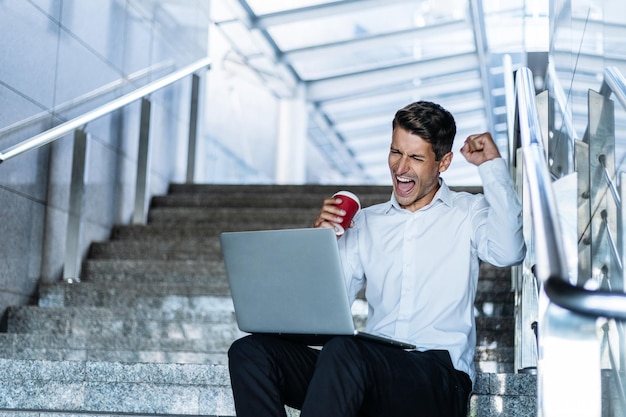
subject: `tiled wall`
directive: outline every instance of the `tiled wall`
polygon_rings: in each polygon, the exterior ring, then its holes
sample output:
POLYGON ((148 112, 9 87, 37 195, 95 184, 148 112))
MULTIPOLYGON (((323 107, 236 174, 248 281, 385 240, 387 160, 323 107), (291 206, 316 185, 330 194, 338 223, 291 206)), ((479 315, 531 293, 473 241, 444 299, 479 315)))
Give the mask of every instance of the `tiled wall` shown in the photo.
MULTIPOLYGON (((18 142, 91 109, 178 68, 207 55, 208 0, 181 0, 166 2, 146 0, 8 0, 0 3, 0 150, 4 150, 18 142), (122 86, 91 96, 103 87, 121 81, 125 81, 122 86)), ((35 302, 37 282, 60 280, 64 256, 73 137, 68 137, 0 164, 0 316, 7 306, 35 302)), ((89 143, 87 180, 82 239, 85 252, 89 241, 108 239, 112 224, 129 222, 133 205, 139 121, 139 103, 133 103, 124 110, 90 123, 86 128, 91 137, 89 143)), ((152 194, 164 192, 171 181, 184 181, 190 80, 186 80, 152 95, 151 157, 149 185, 152 194)))

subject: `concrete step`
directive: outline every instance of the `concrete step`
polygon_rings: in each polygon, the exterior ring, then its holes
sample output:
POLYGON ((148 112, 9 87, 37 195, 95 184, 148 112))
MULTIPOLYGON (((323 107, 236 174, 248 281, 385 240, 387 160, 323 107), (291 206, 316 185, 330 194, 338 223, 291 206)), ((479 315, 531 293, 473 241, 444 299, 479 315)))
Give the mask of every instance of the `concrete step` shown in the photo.
MULTIPOLYGON (((209 280, 182 282, 150 280, 130 282, 105 279, 71 284, 65 283, 42 284, 39 289, 39 299, 38 306, 43 307, 75 307, 146 308, 168 310, 193 311, 200 308, 210 308, 214 305, 225 305, 217 300, 228 299, 228 309, 232 310, 229 287, 224 277, 220 279, 214 278, 209 280)), ((500 304, 490 302, 486 304, 476 304, 477 315, 476 320, 478 329, 490 331, 495 334, 499 331, 512 331, 513 322, 512 307, 504 303, 500 304), (488 314, 481 313, 486 310, 488 314)))
MULTIPOLYGON (((374 194, 387 194, 387 199, 390 197, 392 190, 391 186, 385 185, 364 185, 342 184, 321 185, 317 184, 291 185, 255 184, 251 185, 227 184, 201 184, 171 183, 168 190, 168 195, 191 194, 203 194, 218 195, 222 194, 231 195, 240 192, 251 194, 260 194, 269 195, 273 194, 306 195, 316 194, 323 197, 331 195, 340 190, 348 190, 360 196, 374 194)), ((450 187, 456 191, 463 191, 473 193, 482 192, 482 187, 472 186, 467 187, 450 187)))
MULTIPOLYGON (((174 295, 171 289, 161 288, 162 293, 158 294, 138 289, 135 295, 125 284, 85 283, 78 284, 59 284, 42 286, 43 292, 39 307, 14 307, 8 311, 7 331, 22 334, 62 335, 70 337, 141 338, 146 339, 184 341, 205 340, 213 353, 218 345, 224 353, 234 340, 242 335, 236 325, 232 301, 229 296, 201 295, 194 288, 189 294, 174 295)), ((477 348, 476 358, 480 369, 496 372, 512 371, 512 317, 477 317, 477 348)), ((366 308, 364 302, 355 303, 355 322, 358 328, 364 329, 366 308)), ((146 349, 152 353, 141 353, 145 359, 151 355, 158 358, 169 356, 167 350, 162 352, 160 341, 153 349, 146 349)), ((114 356, 107 356, 100 352, 96 358, 113 358, 126 361, 130 354, 126 351, 121 357, 116 347, 114 356)), ((200 357, 207 357, 202 350, 198 351, 196 345, 192 343, 191 347, 182 350, 199 352, 200 357)), ((161 286, 146 285, 152 291, 161 286)))
MULTIPOLYGON (((208 255, 203 259, 185 259, 194 257, 183 254, 185 245, 177 246, 181 251, 168 251, 177 245, 170 243, 156 244, 154 251, 140 249, 140 245, 135 243, 117 242, 109 247, 104 243, 100 248, 98 257, 84 262, 81 276, 81 280, 93 283, 104 282, 127 282, 132 292, 133 286, 147 283, 158 284, 154 291, 163 285, 170 289, 178 285, 182 287, 191 286, 208 290, 212 288, 219 295, 229 294, 225 268, 219 256, 215 254, 217 242, 213 240, 213 251, 207 250, 208 255), (143 259, 99 259, 112 252, 123 251, 130 248, 135 250, 126 252, 128 258, 140 257, 143 259), (162 259, 169 257, 173 260, 162 259)), ((514 313, 513 293, 510 289, 509 280, 498 277, 494 279, 484 279, 479 279, 476 302, 477 316, 508 316, 514 313)), ((482 269, 489 271, 488 266, 482 269)))
POLYGON ((537 416, 537 379, 535 375, 525 374, 499 373, 483 373, 478 375, 470 401, 470 409, 469 416, 492 417, 500 416, 533 417, 537 416))
MULTIPOLYGON (((45 411, 47 410, 29 411, 24 411, 12 409, 10 410, 0 408, 0 415, 3 417, 112 417, 129 416, 132 414, 108 413, 97 413, 83 412, 79 413, 73 412, 45 411)), ((131 417, 155 417, 155 414, 142 414, 133 413, 131 417)))
POLYGON ((476 317, 476 324, 477 332, 485 330, 490 331, 497 331, 505 333, 513 332, 515 327, 514 318, 512 317, 476 317))
POLYGON ((220 416, 235 416, 227 368, 223 365, 139 363, 25 360, 12 360, 0 359, 0 409, 74 413, 113 413, 157 415, 220 416))
POLYGON ((513 346, 500 346, 496 343, 492 343, 488 345, 477 344, 474 359, 477 373, 515 373, 514 358, 515 350, 513 346))
MULTIPOLYGON (((273 192, 264 193, 247 191, 246 189, 237 189, 229 193, 181 193, 152 197, 151 208, 162 207, 243 207, 266 208, 322 208, 323 200, 340 190, 335 187, 322 193, 301 193, 297 194, 273 192)), ((391 194, 391 188, 383 186, 384 190, 358 194, 362 207, 366 207, 388 201, 391 194)))
MULTIPOLYGON (((91 243, 88 255, 88 261, 104 259, 127 260, 136 260, 149 259, 169 261, 222 261, 222 252, 218 236, 172 236, 164 229, 163 238, 154 240, 136 239, 131 236, 122 235, 113 240, 96 242, 91 243)), ((480 271, 480 282, 482 287, 479 291, 494 293, 513 293, 511 289, 510 272, 507 268, 499 268, 483 262, 480 271)))
MULTIPOLYGON (((149 251, 145 251, 145 256, 141 255, 137 258, 121 259, 113 258, 103 258, 87 259, 83 264, 81 277, 85 280, 94 281, 118 281, 127 280, 131 282, 144 282, 155 281, 176 283, 191 282, 204 282, 214 280, 222 280, 226 283, 226 270, 220 254, 209 255, 204 259, 177 259, 186 257, 182 255, 172 255, 173 259, 154 259, 149 251)), ((509 301, 513 296, 508 281, 497 282, 486 279, 479 279, 477 290, 477 299, 480 303, 491 302, 497 303, 509 301)))
POLYGON ((171 196, 175 196, 187 194, 216 196, 227 196, 241 194, 254 196, 258 195, 270 197, 272 195, 286 195, 296 197, 316 196, 316 198, 326 198, 341 190, 347 190, 351 191, 359 196, 378 195, 386 195, 386 200, 390 197, 392 190, 391 186, 383 185, 360 185, 338 184, 325 185, 317 184, 289 185, 257 184, 242 185, 238 184, 170 184, 167 195, 171 196))
MULTIPOLYGON (((121 308, 114 309, 87 307, 46 308, 34 307, 10 308, 7 333, 0 340, 0 357, 22 359, 89 360, 105 360, 129 362, 222 363, 226 363, 226 352, 233 341, 245 334, 237 328, 232 312, 193 311, 185 313, 171 305, 171 311, 165 312, 148 308, 132 310, 121 308)), ((479 339, 475 357, 478 372, 513 372, 513 352, 512 341, 502 342, 502 332, 477 328, 479 339), (483 333, 492 333, 497 340, 487 340, 483 333)), ((365 317, 356 315, 355 321, 358 328, 364 329, 365 317)), ((499 327, 497 319, 486 327, 499 327)))
MULTIPOLYGON (((222 262, 222 256, 221 249, 218 237, 212 237, 198 238, 155 240, 157 241, 131 240, 126 239, 101 242, 95 242, 91 245, 85 271, 93 271, 101 269, 92 265, 97 265, 96 260, 147 260, 170 261, 187 261, 194 262, 199 261, 222 262)), ((505 268, 498 268, 485 263, 481 267, 481 276, 477 296, 477 303, 497 302, 511 304, 514 294, 511 289, 510 278, 510 272, 505 268)), ((223 271, 222 267, 213 264, 213 268, 220 276, 223 271)), ((176 263, 176 269, 180 270, 180 263, 176 263)))
POLYGON ((207 283, 150 283, 114 282, 93 282, 85 281, 78 284, 57 283, 40 285, 38 306, 43 307, 60 307, 71 306, 78 307, 87 306, 117 308, 141 308, 166 309, 172 308, 183 309, 192 309, 199 305, 212 305, 216 299, 226 299, 232 304, 228 287, 225 282, 214 281, 207 283))
MULTIPOLYGON (((143 306, 154 308, 163 308, 167 306, 174 305, 181 309, 200 304, 209 304, 213 302, 214 297, 230 297, 230 291, 225 276, 219 277, 214 276, 209 279, 185 281, 165 280, 159 281, 155 279, 140 281, 135 279, 125 280, 121 279, 113 280, 106 277, 99 279, 92 276, 93 280, 86 280, 78 284, 57 283, 40 285, 38 305, 41 307, 88 306, 118 308, 139 308, 143 306)), ((513 298, 501 296, 499 301, 492 301, 497 297, 489 297, 489 301, 476 303, 477 318, 513 317, 514 307, 507 303, 513 298)))
POLYGON ((492 348, 513 347, 515 341, 514 334, 508 333, 499 328, 497 329, 480 329, 480 332, 477 326, 477 337, 476 346, 484 346, 492 348))
MULTIPOLYGON (((7 309, 7 333, 46 333, 72 335, 104 334, 109 335, 153 337, 165 337, 181 339, 189 339, 210 338, 212 333, 221 333, 236 334, 236 325, 235 316, 231 301, 226 297, 220 301, 216 296, 214 304, 205 303, 189 304, 182 308, 182 304, 174 303, 157 308, 146 307, 132 308, 118 307, 114 308, 86 306, 45 307, 33 306, 15 306, 7 309)), ((484 338, 483 333, 510 333, 514 320, 510 318, 493 317, 476 319, 478 337, 484 338)), ((366 319, 366 313, 354 312, 355 327, 363 330, 366 319)), ((489 345, 482 340, 480 345, 489 345)), ((362 306, 356 308, 363 310, 362 306)))
MULTIPOLYGON (((232 342, 245 334, 235 330, 234 333, 224 332, 219 335, 216 331, 210 339, 189 339, 165 337, 147 337, 140 335, 103 334, 97 333, 70 335, 52 332, 14 333, 0 333, 0 358, 24 360, 28 359, 47 360, 96 361, 170 363, 227 364, 227 352, 232 342)), ((494 348, 478 345, 475 357, 477 372, 513 373, 513 347, 494 348)))
POLYGON ((511 285, 511 269, 507 267, 498 267, 485 262, 481 262, 479 271, 479 275, 481 279, 486 280, 493 280, 501 282, 504 284, 508 285, 510 291, 511 285))
POLYGON ((137 240, 118 240, 99 242, 93 242, 90 246, 88 258, 92 260, 97 259, 115 259, 119 260, 128 259, 180 260, 209 260, 211 261, 222 260, 222 254, 219 239, 216 235, 212 237, 174 240, 143 241, 137 240))
MULTIPOLYGON (((188 271, 172 271, 156 262, 156 264, 145 261, 123 261, 119 271, 107 263, 117 264, 118 261, 97 261, 97 266, 103 270, 102 274, 87 274, 88 279, 78 284, 58 283, 40 285, 39 307, 104 307, 120 309, 127 308, 141 309, 145 308, 166 311, 209 311, 216 308, 224 308, 229 311, 233 310, 228 284, 224 273, 217 275, 196 274, 198 269, 192 264, 188 271), (140 273, 132 271, 129 266, 135 267, 139 264, 150 264, 154 271, 140 273), (228 300, 227 304, 219 300, 228 300)), ((477 312, 476 322, 479 342, 486 345, 495 342, 505 343, 508 347, 512 343, 513 327, 513 308, 509 303, 512 297, 507 293, 496 298, 492 293, 487 302, 475 304, 477 312), (501 332, 510 335, 497 337, 501 332)), ((184 261, 183 265, 189 267, 189 263, 184 261)), ((479 289, 483 282, 479 280, 479 289)))
POLYGON ((245 334, 239 333, 225 337, 213 337, 207 340, 201 339, 183 339, 144 337, 137 335, 130 337, 125 337, 118 335, 111 336, 104 334, 71 335, 48 333, 0 333, 0 358, 21 360, 92 361, 107 361, 131 363, 139 362, 148 363, 172 363, 227 364, 227 349, 234 340, 245 334))
POLYGON ((113 259, 89 259, 83 263, 81 275, 81 279, 94 282, 113 281, 133 283, 145 283, 152 282, 186 284, 205 284, 211 281, 226 282, 226 276, 225 267, 222 261, 212 260, 164 260, 142 259, 138 260, 126 259, 119 260, 113 259))
POLYGON ((115 309, 99 307, 49 307, 45 308, 34 306, 18 306, 7 309, 7 333, 35 333, 84 336, 89 335, 101 335, 106 336, 187 339, 191 340, 202 339, 208 340, 214 337, 228 338, 232 342, 239 333, 235 321, 234 312, 223 309, 208 311, 201 309, 195 311, 151 309, 147 308, 131 309, 119 308, 115 309))
POLYGON ((111 240, 131 240, 148 241, 194 239, 200 239, 210 237, 218 237, 221 232, 228 231, 264 230, 277 229, 292 229, 297 228, 310 227, 313 221, 308 219, 305 225, 303 222, 292 223, 284 221, 274 224, 262 221, 257 221, 249 223, 239 223, 231 222, 227 224, 223 224, 219 223, 213 224, 202 223, 198 224, 191 224, 183 223, 177 224, 169 223, 142 225, 117 225, 112 228, 111 240))
MULTIPOLYGON (((235 416, 227 369, 224 365, 189 364, 127 363, 96 361, 85 361, 6 360, 0 358, 0 390, 4 393, 0 398, 0 409, 4 409, 3 413, 18 409, 36 412, 93 413, 100 416, 117 413, 130 413, 142 415, 235 416)), ((485 417, 505 415, 523 417, 536 415, 536 379, 533 375, 515 374, 479 374, 470 403, 470 416, 485 417)))
POLYGON ((228 230, 235 225, 253 225, 259 223, 264 223, 272 225, 295 224, 301 227, 311 227, 319 211, 319 208, 270 208, 236 207, 229 208, 217 207, 155 207, 150 210, 148 216, 148 224, 157 224, 207 224, 222 225, 224 231, 228 230))

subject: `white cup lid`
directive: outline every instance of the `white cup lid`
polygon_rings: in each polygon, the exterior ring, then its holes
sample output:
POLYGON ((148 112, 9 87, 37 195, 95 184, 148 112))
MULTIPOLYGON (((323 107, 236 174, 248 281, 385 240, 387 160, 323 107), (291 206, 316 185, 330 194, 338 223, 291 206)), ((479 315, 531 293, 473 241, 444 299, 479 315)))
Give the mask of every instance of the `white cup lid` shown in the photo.
POLYGON ((343 195, 348 197, 352 199, 357 202, 359 209, 361 208, 360 200, 359 199, 356 195, 349 191, 341 190, 343 191, 339 191, 334 194, 333 193, 333 197, 339 196, 343 195))

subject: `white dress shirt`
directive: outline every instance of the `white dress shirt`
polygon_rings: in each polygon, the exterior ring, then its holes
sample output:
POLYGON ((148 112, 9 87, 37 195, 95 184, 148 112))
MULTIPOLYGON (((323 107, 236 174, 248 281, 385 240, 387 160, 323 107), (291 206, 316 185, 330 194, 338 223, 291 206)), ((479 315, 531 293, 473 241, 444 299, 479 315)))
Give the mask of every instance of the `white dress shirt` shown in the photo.
POLYGON ((479 270, 479 259, 497 266, 506 266, 521 262, 526 252, 522 231, 521 205, 514 190, 509 171, 502 158, 482 163, 478 168, 482 180, 484 195, 451 191, 440 178, 441 186, 430 204, 414 212, 401 208, 393 195, 390 201, 362 209, 354 219, 355 226, 347 231, 338 241, 348 291, 352 302, 363 285, 368 303, 367 332, 414 343, 418 350, 444 349, 449 351, 454 367, 466 373, 475 381, 474 355, 476 340, 474 306, 479 270))

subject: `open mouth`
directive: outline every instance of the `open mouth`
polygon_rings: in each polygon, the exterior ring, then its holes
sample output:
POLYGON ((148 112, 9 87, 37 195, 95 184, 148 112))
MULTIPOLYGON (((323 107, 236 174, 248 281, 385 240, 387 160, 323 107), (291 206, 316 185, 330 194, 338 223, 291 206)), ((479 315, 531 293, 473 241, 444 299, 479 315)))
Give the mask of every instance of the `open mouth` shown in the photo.
POLYGON ((409 195, 414 188, 415 186, 415 181, 411 179, 404 177, 396 176, 396 190, 399 195, 409 195))

